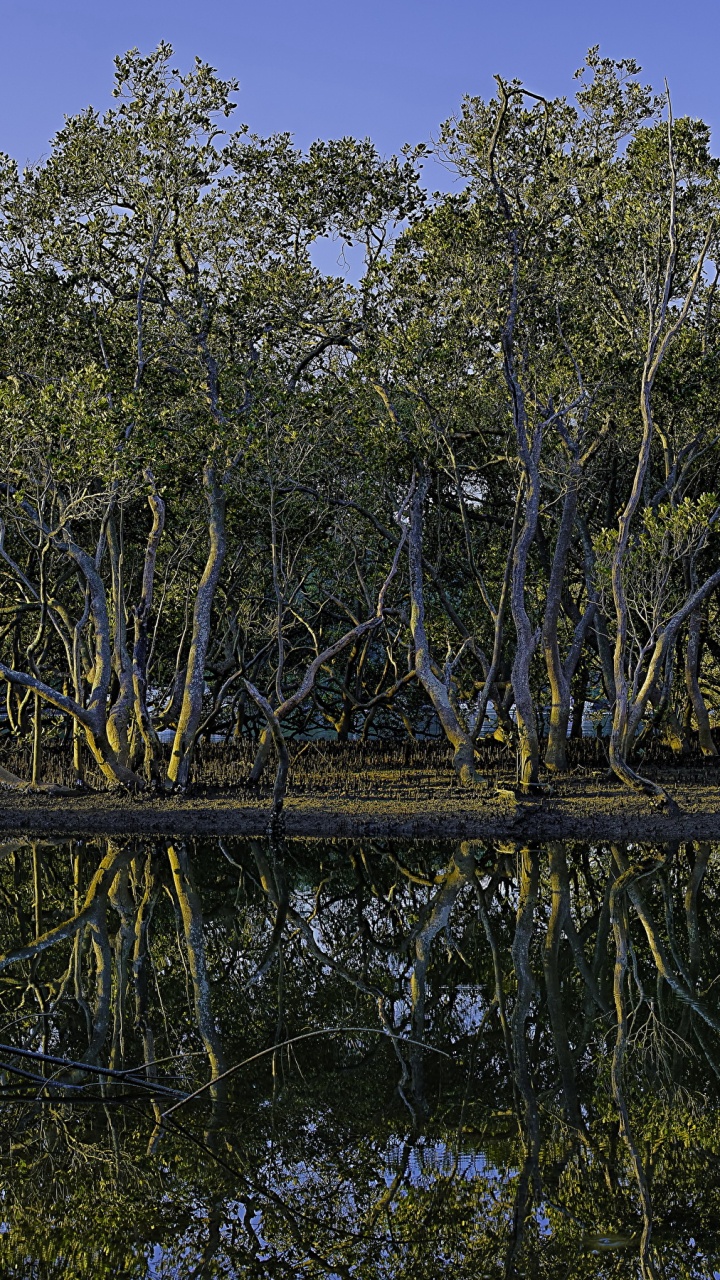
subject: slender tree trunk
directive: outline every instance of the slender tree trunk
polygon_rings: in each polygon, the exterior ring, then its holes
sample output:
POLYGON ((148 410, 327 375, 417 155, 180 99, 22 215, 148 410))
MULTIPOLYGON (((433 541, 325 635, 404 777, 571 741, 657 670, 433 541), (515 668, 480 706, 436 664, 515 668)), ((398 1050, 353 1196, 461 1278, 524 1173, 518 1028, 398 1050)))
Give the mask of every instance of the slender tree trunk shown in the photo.
MULTIPOLYGON (((489 701, 492 697, 499 727, 502 723, 504 710, 497 683, 499 673, 501 669, 505 618, 512 577, 512 569, 517 538, 522 490, 522 485, 519 485, 515 504, 511 535, 497 610, 494 617, 493 651, 482 689, 472 714, 470 726, 473 741, 481 734, 489 701)), ((510 737, 512 733, 512 721, 504 726, 510 737)), ((509 722, 509 716, 505 715, 505 719, 509 722)))
POLYGON ((422 555, 423 510, 429 482, 425 474, 418 482, 412 497, 408 544, 411 609, 410 623, 415 652, 415 668, 418 678, 429 697, 445 734, 454 750, 453 765, 462 783, 467 785, 479 780, 474 763, 474 747, 471 736, 461 723, 450 698, 449 690, 433 671, 426 629, 422 555))
POLYGON ((277 750, 278 762, 269 825, 269 833, 274 836, 281 828, 281 814, 283 809, 289 769, 289 754, 280 723, 270 704, 251 682, 245 679, 244 683, 247 691, 256 703, 267 720, 269 732, 277 750))
POLYGON ((32 769, 32 787, 38 787, 40 779, 41 759, 42 713, 42 704, 40 696, 36 690, 34 697, 33 738, 32 769))
POLYGON ((76 785, 84 785, 85 781, 85 774, 82 750, 82 744, 83 736, 81 726, 77 719, 73 719, 73 769, 76 785))
MULTIPOLYGON (((655 379, 666 352, 685 323, 695 296, 715 227, 710 225, 703 247, 698 255, 685 298, 668 323, 678 252, 677 216, 677 175, 672 135, 672 121, 668 119, 668 157, 671 180, 668 235, 669 245, 663 274, 656 277, 656 297, 648 296, 649 322, 648 342, 640 383, 640 411, 643 431, 631 492, 618 522, 618 537, 611 568, 612 589, 616 616, 616 639, 614 657, 614 674, 616 699, 610 743, 610 763, 617 776, 631 788, 668 799, 663 788, 639 776, 627 763, 628 748, 633 736, 631 717, 638 723, 640 716, 631 705, 628 669, 628 604, 624 588, 623 571, 630 541, 631 525, 641 500, 649 468, 654 430, 652 394, 655 379)), ((680 610, 659 640, 656 652, 665 645, 667 633, 680 615, 686 616, 686 610, 680 610)), ((657 679, 656 673, 649 682, 645 680, 645 703, 657 679)), ((649 667, 655 666, 655 656, 649 667)))
POLYGON ((184 790, 187 786, 195 739, 202 717, 206 657, 209 642, 212 611, 215 594, 226 550, 225 533, 225 502, 223 490, 217 479, 214 467, 209 462, 203 472, 203 483, 209 510, 209 531, 210 545, 206 566, 197 591, 194 608, 192 634, 182 703, 167 776, 170 787, 184 790))
MULTIPOLYGON (((647 667, 647 673, 642 684, 630 702, 627 679, 624 680, 625 695, 625 707, 621 723, 623 732, 613 757, 613 741, 611 737, 611 764, 620 777, 631 786, 650 794, 658 795, 667 801, 667 797, 662 787, 638 776, 627 763, 627 756, 647 706, 656 698, 663 684, 663 672, 676 643, 680 629, 693 612, 700 608, 706 599, 720 584, 720 568, 687 599, 682 607, 670 618, 659 636, 647 667)), ((617 727, 614 721, 613 734, 617 727)))
POLYGON ((583 720, 585 704, 587 697, 589 675, 586 661, 582 661, 579 665, 572 694, 573 706, 573 715, 572 724, 569 737, 573 740, 580 740, 583 736, 583 720))
POLYGON ((558 637, 558 623, 561 609, 563 580, 570 547, 577 504, 577 481, 573 474, 566 491, 561 519, 549 581, 542 632, 542 644, 551 692, 551 704, 548 740, 545 756, 545 765, 551 771, 563 773, 567 771, 567 757, 566 746, 570 709, 571 685, 563 666, 560 653, 558 637))
POLYGON ((701 609, 696 609, 690 616, 688 623, 688 635, 685 659, 685 676, 686 686, 698 726, 698 741, 702 754, 708 756, 718 755, 712 734, 708 710, 699 685, 699 674, 703 617, 701 609))
POLYGON ((651 406, 651 382, 648 358, 643 373, 640 403, 643 426, 643 433, 631 493, 619 520, 619 531, 611 569, 612 586, 616 615, 616 638, 614 656, 615 707, 610 742, 610 763, 617 776, 629 786, 639 791, 656 793, 659 789, 638 776, 627 762, 628 749, 632 739, 630 720, 631 706, 627 667, 628 607, 624 586, 623 570, 630 539, 631 523, 639 504, 649 463, 653 432, 653 422, 651 406))
POLYGON ((147 707, 148 628, 153 599, 155 569, 158 550, 164 526, 165 505, 156 488, 152 474, 148 472, 146 476, 151 486, 148 500, 153 520, 146 547, 141 594, 140 600, 133 611, 134 621, 134 638, 132 667, 135 719, 144 744, 144 764, 146 780, 152 785, 159 783, 159 742, 147 707))
POLYGON ((114 513, 107 521, 107 539, 111 571, 113 614, 113 640, 112 667, 118 683, 118 692, 107 717, 107 735, 112 748, 119 761, 127 766, 129 762, 129 746, 128 731, 133 703, 132 670, 127 645, 127 630, 123 578, 123 554, 120 536, 114 513))
POLYGON ((525 589, 529 552, 536 533, 540 495, 539 459, 542 439, 542 429, 539 424, 534 429, 530 446, 526 440, 522 451, 525 482, 525 507, 524 522, 515 548, 511 593, 511 608, 516 631, 516 647, 512 670, 512 681, 520 743, 520 786, 524 792, 537 790, 540 752, 536 713, 530 683, 531 664, 541 633, 534 630, 526 608, 525 589))

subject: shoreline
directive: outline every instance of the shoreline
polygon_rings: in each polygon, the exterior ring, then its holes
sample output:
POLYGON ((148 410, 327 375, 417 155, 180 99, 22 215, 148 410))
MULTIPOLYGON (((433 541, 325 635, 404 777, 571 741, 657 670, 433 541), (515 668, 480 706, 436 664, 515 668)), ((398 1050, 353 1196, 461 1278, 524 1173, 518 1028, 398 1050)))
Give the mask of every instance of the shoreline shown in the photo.
MULTIPOLYGON (((720 787, 702 785, 666 787, 678 809, 671 813, 657 807, 652 800, 608 787, 569 786, 566 782, 560 794, 516 801, 486 793, 457 791, 434 796, 402 795, 375 797, 313 794, 289 796, 283 813, 285 834, 290 837, 449 839, 487 838, 532 839, 596 838, 653 841, 720 839, 720 787)), ((266 834, 270 809, 269 799, 233 794, 135 798, 107 793, 68 797, 4 791, 0 796, 0 835, 93 835, 200 836, 223 835, 256 836, 266 834)))

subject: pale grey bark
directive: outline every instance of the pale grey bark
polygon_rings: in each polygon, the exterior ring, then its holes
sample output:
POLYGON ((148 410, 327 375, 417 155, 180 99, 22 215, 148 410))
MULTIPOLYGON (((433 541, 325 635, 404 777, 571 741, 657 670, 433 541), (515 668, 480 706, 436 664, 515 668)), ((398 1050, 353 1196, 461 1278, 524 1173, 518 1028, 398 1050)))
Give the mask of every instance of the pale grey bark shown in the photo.
MULTIPOLYGON (((106 592, 99 569, 101 550, 94 559, 74 541, 69 526, 62 523, 57 531, 51 531, 26 499, 20 498, 17 505, 33 527, 47 539, 55 549, 72 560, 86 586, 86 609, 91 622, 94 640, 93 644, 90 693, 85 704, 58 691, 34 675, 14 670, 0 662, 0 677, 22 687, 32 690, 82 725, 90 749, 107 780, 133 788, 142 787, 142 781, 119 756, 108 736, 108 698, 112 673, 112 630, 106 592)), ((6 485, 8 496, 15 496, 15 490, 6 485)))
POLYGON ((289 756, 279 719, 268 701, 249 680, 244 680, 245 688, 260 709, 266 720, 278 755, 278 763, 274 788, 269 827, 273 833, 278 829, 285 796, 289 766, 289 756))
MULTIPOLYGON (((490 662, 485 673, 484 683, 469 719, 469 728, 474 741, 481 734, 490 698, 493 698, 495 709, 499 725, 505 719, 510 720, 504 709, 497 685, 503 650, 505 620, 510 590, 515 549, 517 540, 522 491, 522 484, 518 489, 514 510, 510 541, 497 609, 493 611, 494 630, 493 635, 493 648, 490 662)), ((510 729, 510 724, 505 724, 506 734, 510 729)))
MULTIPOLYGON (((549 770, 560 773, 568 771, 566 747, 571 706, 571 694, 572 680, 580 659, 587 632, 595 614, 595 603, 591 600, 576 624, 572 642, 564 661, 561 656, 558 634, 558 627, 562 603, 563 581, 570 549, 577 508, 577 474, 572 470, 565 496, 548 586, 542 630, 542 643, 551 694, 550 720, 545 765, 549 770)), ((582 706, 576 709, 576 715, 582 716, 582 706)))
MULTIPOLYGON (((684 623, 695 611, 700 609, 704 601, 720 584, 720 568, 699 587, 671 617, 658 637, 648 662, 644 679, 638 682, 631 699, 626 695, 626 707, 624 719, 624 737, 621 741, 623 751, 627 753, 640 725, 643 716, 649 704, 660 696, 666 667, 671 657, 680 630, 684 623)), ((632 776, 632 784, 657 793, 663 790, 656 785, 638 778, 625 762, 624 769, 632 776)), ((616 766, 611 753, 611 762, 616 766)))
POLYGON ((118 691, 107 717, 107 731, 108 739, 118 760, 127 767, 129 761, 129 742, 128 733, 133 703, 132 669, 127 642, 127 624, 123 580, 123 550, 115 513, 111 513, 107 526, 107 541, 111 571, 113 644, 112 649, 112 668, 117 681, 118 691))
MULTIPOLYGON (((669 221, 669 243, 658 305, 648 297, 649 322, 648 343, 640 381, 640 408, 642 435, 631 492, 619 519, 618 536, 611 568, 612 588, 616 620, 616 638, 614 656, 615 706, 610 743, 610 763, 617 776, 631 788, 666 798, 663 788, 637 774, 628 764, 628 753, 651 692, 658 682, 659 666, 665 659, 667 629, 658 639, 643 690, 642 701, 632 697, 628 669, 628 606, 623 573, 629 546, 633 520, 640 505, 649 468, 654 431, 652 396, 655 379, 668 349, 686 321, 701 278, 713 228, 709 232, 698 258, 682 305, 672 313, 674 318, 668 323, 678 255, 677 216, 677 179, 672 138, 672 119, 668 118, 668 150, 671 178, 669 221)), ((691 610, 680 610, 684 618, 691 610)))
POLYGON ((165 505, 157 489, 152 473, 148 471, 145 476, 150 488, 148 500, 153 519, 146 547, 140 600, 133 610, 134 626, 134 637, 132 661, 132 674, 135 720, 144 744, 144 767, 147 781, 154 786, 159 780, 159 747, 157 735, 147 705, 147 674, 149 639, 149 620, 153 604, 154 582, 157 554, 164 527, 165 505))
POLYGON ((566 491, 548 586, 542 631, 542 644, 550 686, 551 702, 548 742, 545 757, 546 767, 552 771, 563 772, 567 770, 566 742, 570 711, 571 683, 572 673, 566 672, 560 653, 558 638, 558 625, 562 600, 562 586, 567 559, 571 544, 573 526, 577 507, 577 477, 571 474, 566 491))
POLYGON ((509 205, 508 197, 496 171, 496 154, 512 96, 500 78, 496 77, 500 104, 488 152, 489 175, 498 200, 498 206, 507 224, 507 240, 511 262, 510 293, 506 317, 501 336, 503 371, 510 399, 517 448, 522 471, 525 503, 523 524, 515 547, 511 589, 511 608, 516 631, 516 646, 512 672, 512 680, 520 745, 520 788, 527 792, 537 789, 539 764, 539 740, 536 713, 530 685, 531 664, 540 636, 539 630, 533 627, 526 608, 525 589, 529 553, 536 534, 540 497, 540 477, 539 466, 544 424, 540 417, 530 424, 523 387, 516 368, 515 335, 519 304, 520 248, 518 228, 509 205))
MULTIPOLYGON (((511 605, 516 634, 516 644, 512 670, 512 681, 520 743, 520 770, 519 783, 522 791, 533 791, 537 788, 540 750, 536 712, 530 684, 531 665, 540 637, 540 629, 534 627, 527 611, 525 590, 529 552, 535 536, 539 511, 540 491, 539 461, 542 441, 542 425, 537 422, 528 437, 524 412, 518 404, 517 433, 525 481, 525 504, 524 519, 514 553, 511 592, 511 605)), ((522 405, 522 395, 518 388, 519 401, 522 405)))
POLYGON ((213 604, 226 549, 225 528, 225 495, 214 466, 209 461, 203 471, 203 485, 209 512, 209 548, 207 562, 195 597, 192 631, 182 702, 167 775, 169 786, 183 791, 187 785, 196 735, 202 719, 206 656, 210 637, 213 604))
POLYGON ((418 478, 411 500, 408 539, 409 573, 411 604, 410 625, 414 649, 415 669, 419 680, 429 697, 446 737, 454 749, 453 765, 462 783, 466 785, 479 781, 474 762, 474 745, 470 733, 462 723, 450 697, 450 686, 435 674, 425 623, 425 607, 422 546, 424 505, 429 482, 426 474, 418 478))

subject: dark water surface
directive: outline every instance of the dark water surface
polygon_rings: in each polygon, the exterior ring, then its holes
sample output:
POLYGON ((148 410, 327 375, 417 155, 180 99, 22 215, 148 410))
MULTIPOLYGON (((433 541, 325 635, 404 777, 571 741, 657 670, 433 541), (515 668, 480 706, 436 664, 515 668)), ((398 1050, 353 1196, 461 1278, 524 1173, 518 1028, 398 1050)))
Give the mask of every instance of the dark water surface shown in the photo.
POLYGON ((705 843, 659 846, 557 843, 394 844, 390 842, 101 839, 0 843, 0 1277, 325 1277, 412 1280, 519 1277, 709 1277, 720 1272, 720 847, 705 843))

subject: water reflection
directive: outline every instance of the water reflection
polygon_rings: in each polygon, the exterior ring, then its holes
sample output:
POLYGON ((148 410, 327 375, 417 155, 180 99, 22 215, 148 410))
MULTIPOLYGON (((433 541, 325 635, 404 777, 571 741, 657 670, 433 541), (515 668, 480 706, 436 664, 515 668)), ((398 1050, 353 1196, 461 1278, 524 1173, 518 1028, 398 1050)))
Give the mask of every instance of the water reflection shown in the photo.
POLYGON ((0 1090, 2 1182, 0 1268, 8 1277, 435 1277, 447 1270, 457 1277, 706 1277, 720 1270, 719 1082, 720 1036, 718 857, 711 845, 629 846, 313 842, 97 840, 62 842, 10 840, 0 846, 0 1090))

